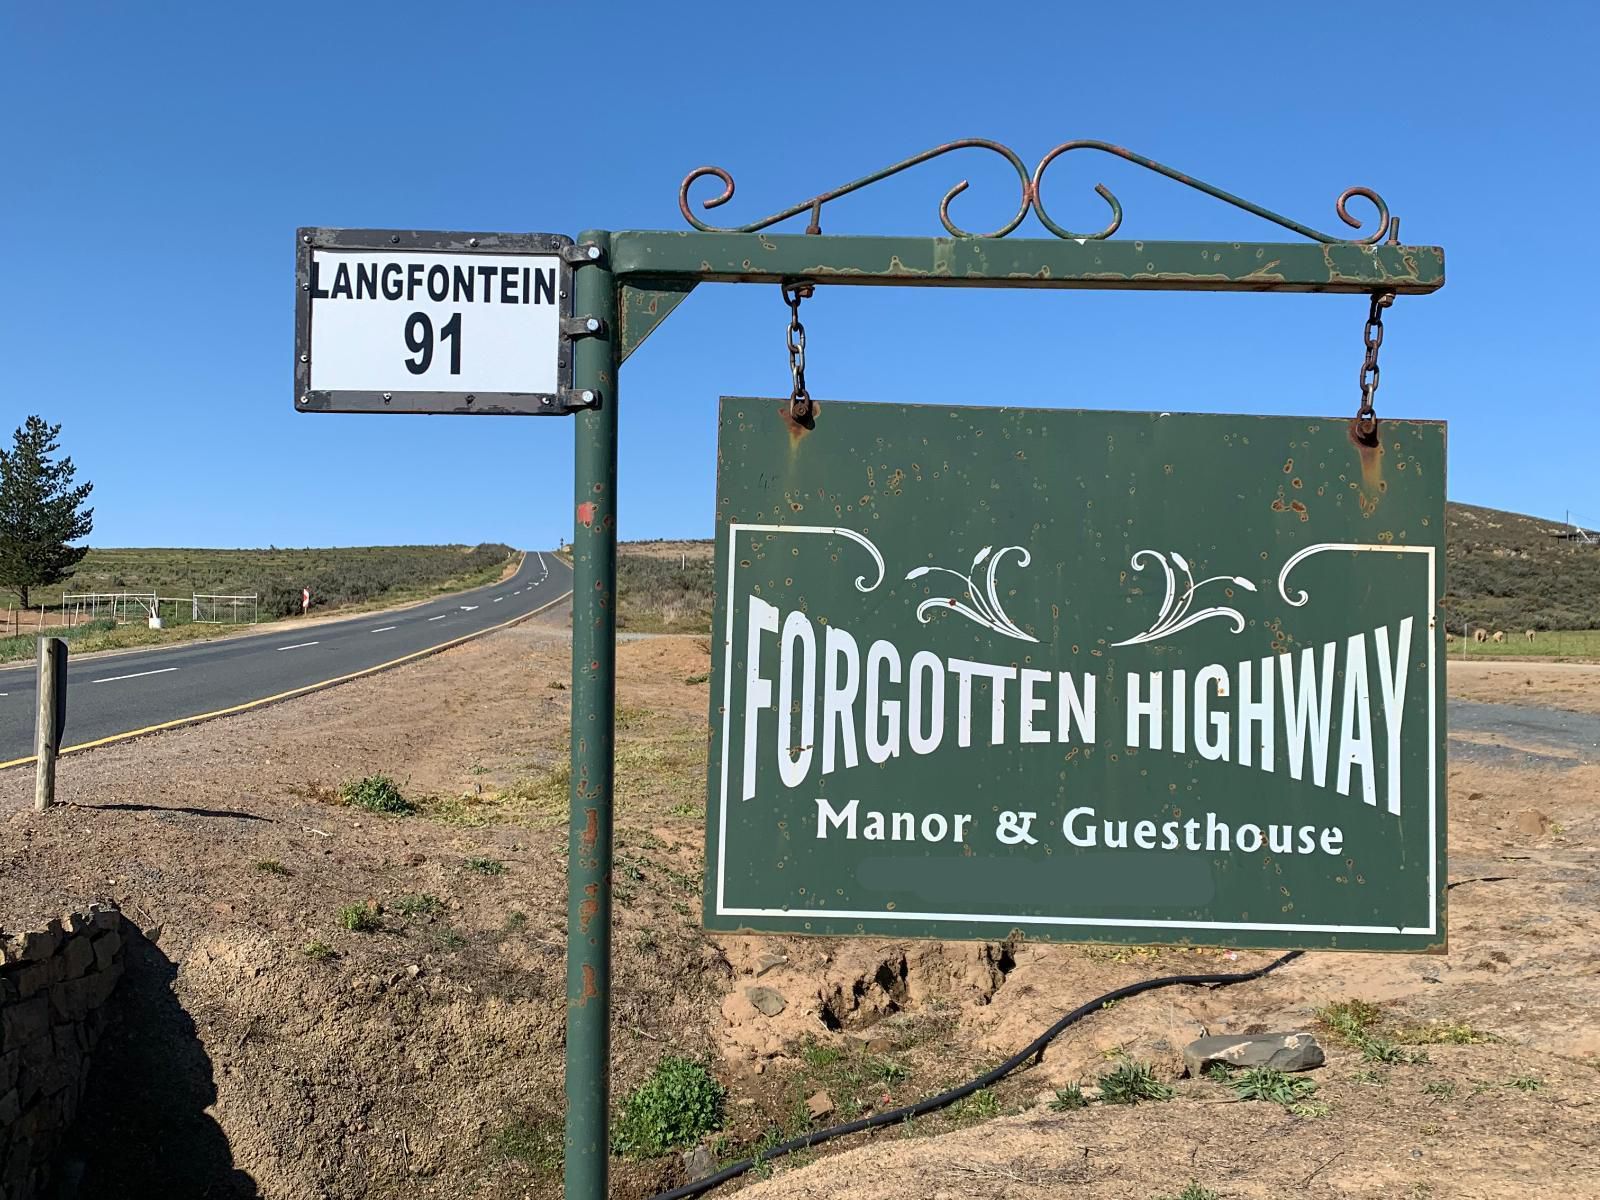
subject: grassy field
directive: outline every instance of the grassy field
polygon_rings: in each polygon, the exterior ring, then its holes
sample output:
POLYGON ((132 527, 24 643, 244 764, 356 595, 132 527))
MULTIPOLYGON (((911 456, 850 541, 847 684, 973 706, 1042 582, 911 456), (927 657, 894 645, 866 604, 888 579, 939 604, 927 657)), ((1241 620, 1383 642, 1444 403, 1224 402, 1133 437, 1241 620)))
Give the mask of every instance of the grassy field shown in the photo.
POLYGON ((1600 630, 1536 630, 1534 640, 1530 643, 1521 629, 1514 632, 1507 630, 1504 643, 1485 642, 1479 643, 1471 639, 1463 639, 1459 633, 1451 634, 1448 649, 1451 658, 1502 658, 1513 657, 1600 659, 1600 630))
MULTIPOLYGON (((75 653, 209 637, 230 626, 191 623, 188 605, 161 605, 161 614, 168 627, 158 632, 137 621, 114 626, 103 620, 60 629, 62 596, 67 593, 134 592, 183 599, 199 594, 258 594, 260 621, 267 622, 300 612, 300 589, 309 587, 313 596, 312 614, 394 605, 494 581, 502 575, 517 552, 502 543, 474 546, 411 546, 245 550, 193 549, 91 549, 69 582, 32 593, 30 616, 14 618, 22 631, 16 636, 0 637, 0 662, 33 655, 39 603, 46 605, 45 629, 69 640, 75 653)), ((0 623, 0 631, 18 626, 0 623)))
POLYGON ((710 629, 713 607, 713 543, 708 540, 633 542, 618 547, 618 627, 629 632, 652 632, 707 633, 710 629))

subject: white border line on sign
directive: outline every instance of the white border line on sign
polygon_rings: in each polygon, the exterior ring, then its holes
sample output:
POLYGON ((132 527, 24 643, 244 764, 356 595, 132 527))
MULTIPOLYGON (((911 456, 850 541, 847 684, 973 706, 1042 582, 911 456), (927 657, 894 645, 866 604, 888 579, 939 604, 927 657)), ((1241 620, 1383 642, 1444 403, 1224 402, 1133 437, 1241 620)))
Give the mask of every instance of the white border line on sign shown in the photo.
POLYGON ((1438 859, 1437 697, 1435 592, 1437 580, 1436 551, 1432 546, 1337 543, 1316 544, 1297 553, 1291 562, 1328 550, 1426 554, 1427 563, 1427 621, 1429 837, 1428 924, 1424 926, 1346 925, 1041 916, 1020 917, 1015 914, 905 912, 901 911, 735 907, 727 905, 725 895, 730 727, 732 708, 733 614, 735 606, 736 540, 740 532, 790 533, 836 532, 830 527, 730 523, 724 642, 724 679, 716 892, 716 915, 742 917, 813 917, 857 920, 948 921, 1010 925, 1106 926, 1110 927, 1241 930, 1245 931, 1436 935, 1438 923, 1437 863, 1438 859))

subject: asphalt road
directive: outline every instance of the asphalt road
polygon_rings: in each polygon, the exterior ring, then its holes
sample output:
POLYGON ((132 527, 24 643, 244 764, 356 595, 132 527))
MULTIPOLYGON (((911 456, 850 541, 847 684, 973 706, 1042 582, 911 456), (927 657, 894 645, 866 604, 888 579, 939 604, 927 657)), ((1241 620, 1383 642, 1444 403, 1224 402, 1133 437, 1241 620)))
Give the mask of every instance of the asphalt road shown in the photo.
MULTIPOLYGON (((508 622, 563 597, 571 588, 571 568, 549 553, 529 552, 517 574, 507 581, 436 599, 397 612, 373 614, 325 623, 275 622, 271 633, 146 649, 72 661, 69 652, 66 727, 61 745, 68 747, 238 706, 372 668, 508 622)), ((33 755, 37 668, 30 662, 0 669, 0 763, 33 755)))

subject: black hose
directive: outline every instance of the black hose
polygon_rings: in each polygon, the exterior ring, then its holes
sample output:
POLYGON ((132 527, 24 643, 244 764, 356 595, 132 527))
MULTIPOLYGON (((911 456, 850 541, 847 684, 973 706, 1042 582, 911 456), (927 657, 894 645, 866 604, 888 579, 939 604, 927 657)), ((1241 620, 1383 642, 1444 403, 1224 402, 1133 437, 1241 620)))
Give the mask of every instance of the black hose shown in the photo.
POLYGON ((813 1131, 779 1144, 751 1158, 733 1164, 705 1178, 656 1195, 651 1200, 688 1200, 741 1175, 758 1165, 843 1136, 904 1121, 943 1108, 999 1081, 1029 1060, 1040 1056, 1045 1047, 1068 1027, 1112 1002, 1156 989, 1175 985, 1224 986, 1256 980, 1298 958, 1303 952, 1296 949, 1257 969, 1245 972, 1167 976, 1146 980, 1115 989, 1069 1012, 1028 1045, 986 1073, 955 1088, 907 1106, 889 1110, 829 1128, 813 1131))

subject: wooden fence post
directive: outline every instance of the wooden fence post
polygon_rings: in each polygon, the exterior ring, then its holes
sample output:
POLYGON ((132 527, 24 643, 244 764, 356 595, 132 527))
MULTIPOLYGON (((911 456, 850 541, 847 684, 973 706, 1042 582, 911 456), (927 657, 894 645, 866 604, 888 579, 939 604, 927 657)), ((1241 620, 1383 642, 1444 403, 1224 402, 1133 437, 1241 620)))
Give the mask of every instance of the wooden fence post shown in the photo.
POLYGON ((36 737, 35 741, 36 769, 35 810, 42 811, 55 803, 55 771, 66 714, 66 674, 67 644, 62 638, 39 638, 38 649, 36 737))

